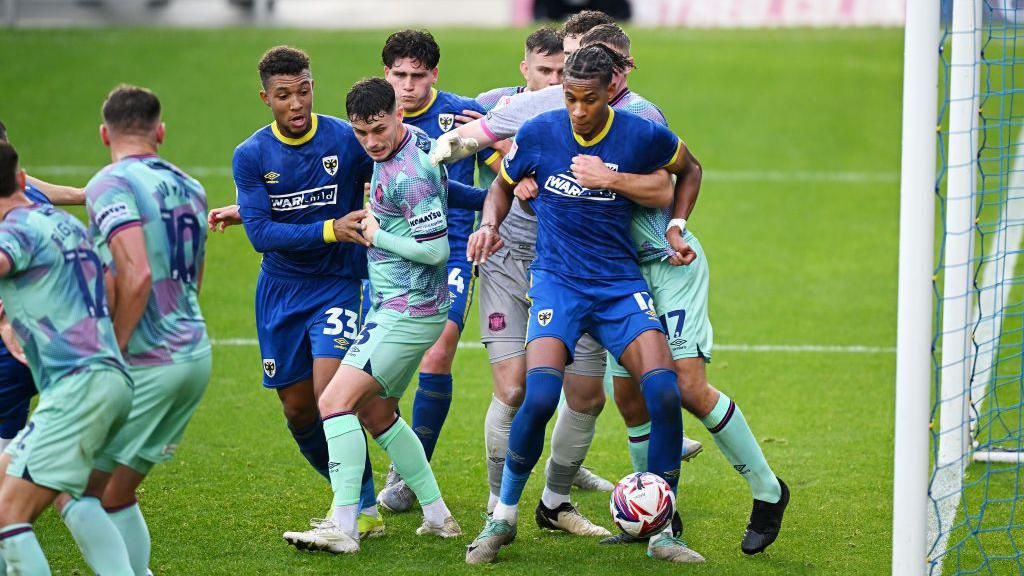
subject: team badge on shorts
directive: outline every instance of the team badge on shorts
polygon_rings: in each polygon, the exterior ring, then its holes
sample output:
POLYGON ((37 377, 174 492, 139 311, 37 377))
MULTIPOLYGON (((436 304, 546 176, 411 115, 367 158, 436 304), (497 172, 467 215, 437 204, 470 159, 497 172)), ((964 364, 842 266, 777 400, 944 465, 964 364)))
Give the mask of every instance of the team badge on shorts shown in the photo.
POLYGON ((454 125, 455 118, 453 114, 439 114, 438 117, 438 123, 440 128, 445 132, 449 131, 454 125))
POLYGON ((504 330, 506 327, 506 319, 504 313, 493 313, 488 316, 488 327, 491 332, 498 332, 504 330))
POLYGON ((322 164, 324 169, 330 176, 334 176, 338 170, 339 161, 337 155, 333 155, 322 158, 322 164))
POLYGON ((537 315, 537 319, 540 326, 547 326, 553 318, 553 309, 545 309, 539 311, 537 315))
POLYGON ((276 371, 276 364, 275 359, 263 359, 263 368, 266 375, 271 378, 275 377, 276 371))

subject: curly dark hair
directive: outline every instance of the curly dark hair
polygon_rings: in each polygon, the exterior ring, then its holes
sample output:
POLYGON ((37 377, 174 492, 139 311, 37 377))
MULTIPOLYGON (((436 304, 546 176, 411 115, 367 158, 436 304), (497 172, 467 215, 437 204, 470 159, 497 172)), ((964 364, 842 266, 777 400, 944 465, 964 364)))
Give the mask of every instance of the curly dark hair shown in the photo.
POLYGON ((346 109, 349 119, 353 121, 359 120, 368 121, 378 116, 391 113, 395 110, 396 100, 394 89, 385 79, 378 77, 373 77, 358 81, 351 88, 346 97, 346 109))
POLYGON ((268 49, 261 58, 258 65, 261 82, 265 88, 269 79, 273 76, 277 75, 296 76, 310 69, 310 60, 308 55, 300 49, 282 45, 268 49))
POLYGON ((567 81, 572 79, 585 81, 596 80, 605 88, 611 83, 613 74, 617 71, 623 71, 629 66, 629 62, 625 57, 603 44, 594 44, 580 48, 571 54, 565 64, 564 77, 567 81))
POLYGON ((440 48, 431 33, 425 30, 417 30, 407 29, 392 34, 387 38, 382 53, 383 64, 388 67, 393 66, 396 61, 403 58, 410 58, 418 61, 428 69, 436 68, 440 60, 440 48))

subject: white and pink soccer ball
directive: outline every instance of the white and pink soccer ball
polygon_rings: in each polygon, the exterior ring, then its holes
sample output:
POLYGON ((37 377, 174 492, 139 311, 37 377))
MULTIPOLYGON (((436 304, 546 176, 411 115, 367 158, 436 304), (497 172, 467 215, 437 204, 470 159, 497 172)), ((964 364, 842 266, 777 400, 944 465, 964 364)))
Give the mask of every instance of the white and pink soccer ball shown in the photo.
POLYGON ((613 521, 622 531, 634 537, 643 538, 659 533, 669 525, 675 512, 675 495, 666 481, 657 475, 649 472, 638 472, 621 479, 613 491, 610 500, 610 509, 613 521))

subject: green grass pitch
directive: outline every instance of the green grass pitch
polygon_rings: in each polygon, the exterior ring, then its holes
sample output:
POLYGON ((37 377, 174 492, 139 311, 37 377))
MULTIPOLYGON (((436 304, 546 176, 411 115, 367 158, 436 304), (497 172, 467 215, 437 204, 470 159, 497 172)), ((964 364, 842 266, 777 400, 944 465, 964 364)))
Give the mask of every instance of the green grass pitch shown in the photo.
MULTIPOLYGON (((487 491, 482 426, 491 388, 485 350, 464 347, 456 359, 454 404, 433 462, 445 498, 468 535, 456 542, 417 538, 419 512, 388 518, 388 538, 368 542, 356 558, 299 553, 282 542, 281 531, 300 528, 329 509, 330 491, 294 448, 274 393, 263 390, 257 347, 218 345, 210 388, 174 462, 155 470, 140 497, 154 538, 152 568, 156 574, 497 573, 664 573, 780 575, 888 573, 890 560, 893 399, 896 274, 902 32, 897 30, 725 31, 633 30, 637 64, 629 86, 659 105, 705 166, 705 181, 691 225, 708 252, 712 270, 711 315, 719 345, 862 345, 886 349, 869 353, 748 351, 722 346, 709 370, 711 381, 739 403, 774 468, 791 485, 793 497, 781 538, 764 556, 745 558, 738 548, 750 507, 749 491, 694 417, 684 419, 688 433, 706 444, 707 452, 684 467, 680 499, 688 542, 709 559, 705 566, 674 567, 647 560, 642 547, 600 547, 593 541, 542 532, 531 521, 542 484, 539 473, 527 484, 518 539, 493 566, 472 568, 463 563, 464 547, 479 529, 487 491)), ((163 100, 169 135, 161 153, 202 179, 213 206, 233 201, 230 164, 233 147, 271 118, 257 96, 256 62, 265 49, 280 42, 302 47, 312 55, 318 112, 342 115, 345 90, 357 79, 383 71, 379 53, 387 32, 251 30, 176 31, 174 30, 5 31, 0 37, 0 114, 29 171, 41 178, 80 185, 110 158, 97 137, 101 99, 119 81, 153 88, 163 100)), ((203 304, 213 338, 254 339, 253 296, 259 261, 240 230, 210 237, 203 304)), ((517 66, 525 31, 437 30, 442 52, 439 88, 467 95, 520 82, 517 66)), ((613 480, 630 472, 622 422, 611 405, 607 407, 587 464, 613 480)), ((89 573, 68 534, 52 511, 38 521, 38 535, 57 574, 89 573)), ((573 494, 588 516, 610 527, 606 494, 573 494)), ((372 447, 377 484, 383 480, 385 455, 372 447)), ((462 338, 479 341, 474 316, 462 338)))

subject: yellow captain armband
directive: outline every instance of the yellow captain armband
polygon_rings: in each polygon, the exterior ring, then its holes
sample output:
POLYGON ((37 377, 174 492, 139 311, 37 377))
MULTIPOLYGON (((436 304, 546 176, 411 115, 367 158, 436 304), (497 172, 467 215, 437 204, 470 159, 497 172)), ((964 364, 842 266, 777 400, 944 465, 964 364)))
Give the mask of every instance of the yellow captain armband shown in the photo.
POLYGON ((503 160, 502 159, 501 153, 495 150, 492 155, 487 158, 483 163, 488 166, 492 166, 495 162, 503 160))
POLYGON ((334 243, 338 242, 333 227, 334 219, 330 219, 323 222, 323 238, 325 243, 334 243))

